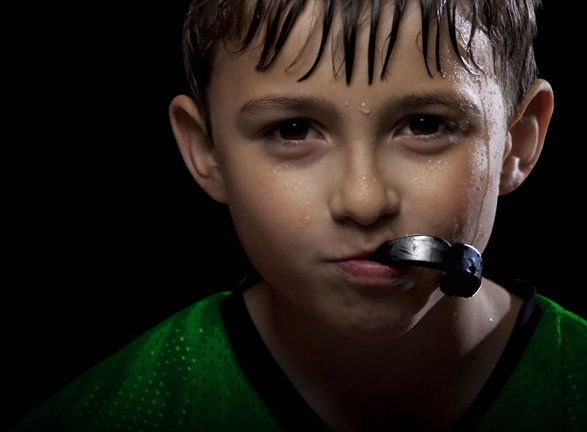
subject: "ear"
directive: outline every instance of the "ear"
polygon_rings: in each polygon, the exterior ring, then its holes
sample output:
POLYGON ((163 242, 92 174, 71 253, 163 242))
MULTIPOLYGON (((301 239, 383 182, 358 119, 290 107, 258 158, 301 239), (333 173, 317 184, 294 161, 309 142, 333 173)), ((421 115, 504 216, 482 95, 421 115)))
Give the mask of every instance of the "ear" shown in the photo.
POLYGON ((500 184, 500 195, 508 194, 518 188, 532 171, 542 151, 546 133, 553 112, 554 104, 553 92, 549 83, 541 79, 536 79, 521 103, 514 116, 506 142, 500 184))
POLYGON ((192 98, 181 95, 174 98, 169 108, 169 115, 173 132, 180 151, 189 171, 200 186, 211 198, 220 203, 227 203, 226 194, 221 168, 218 159, 216 150, 206 130, 205 122, 192 98))

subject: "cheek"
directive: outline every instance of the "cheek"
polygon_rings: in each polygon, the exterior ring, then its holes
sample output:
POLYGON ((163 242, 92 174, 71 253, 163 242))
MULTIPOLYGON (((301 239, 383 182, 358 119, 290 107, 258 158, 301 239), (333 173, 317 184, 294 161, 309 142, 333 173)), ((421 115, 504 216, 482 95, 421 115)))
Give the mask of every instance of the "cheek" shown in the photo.
POLYGON ((315 224, 316 204, 312 194, 311 182, 307 172, 290 167, 286 164, 276 165, 268 163, 259 163, 258 158, 255 163, 242 164, 229 170, 231 174, 227 178, 227 188, 228 202, 236 232, 247 255, 253 264, 260 272, 285 262, 292 264, 292 258, 296 250, 308 248, 303 235, 315 224))
POLYGON ((431 232, 436 233, 452 243, 458 242, 471 244, 479 249, 484 249, 491 231, 497 202, 498 182, 495 182, 498 167, 495 158, 490 158, 489 146, 485 141, 469 142, 465 148, 445 157, 432 158, 422 165, 413 180, 414 199, 419 207, 418 213, 422 215, 425 226, 432 228, 431 232))

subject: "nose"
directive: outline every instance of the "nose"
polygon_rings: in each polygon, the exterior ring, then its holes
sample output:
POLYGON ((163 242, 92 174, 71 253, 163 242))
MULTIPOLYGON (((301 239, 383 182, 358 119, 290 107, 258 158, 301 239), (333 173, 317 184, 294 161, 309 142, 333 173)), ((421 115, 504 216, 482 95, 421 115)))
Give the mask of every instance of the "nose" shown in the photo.
POLYGON ((400 207, 400 196, 389 180, 384 177, 377 166, 376 156, 372 149, 368 151, 351 151, 347 158, 346 169, 337 177, 330 202, 330 209, 332 217, 337 220, 352 220, 362 225, 367 226, 373 224, 382 217, 396 214, 400 207))

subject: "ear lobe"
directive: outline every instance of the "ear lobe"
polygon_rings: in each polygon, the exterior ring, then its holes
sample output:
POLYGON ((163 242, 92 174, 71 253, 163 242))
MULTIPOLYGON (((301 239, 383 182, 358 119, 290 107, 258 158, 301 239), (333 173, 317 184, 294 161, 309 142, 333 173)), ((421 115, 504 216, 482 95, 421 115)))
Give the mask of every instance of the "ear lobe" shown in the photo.
POLYGON ((542 151, 546 133, 552 114, 554 106, 553 92, 549 83, 541 79, 536 79, 517 110, 511 125, 505 148, 500 185, 500 195, 508 194, 519 187, 528 176, 534 167, 542 151))
POLYGON ((187 96, 181 95, 174 98, 169 108, 169 115, 173 132, 181 154, 188 169, 198 184, 214 200, 221 203, 227 203, 225 188, 221 168, 218 162, 216 150, 206 130, 205 123, 194 101, 187 96))

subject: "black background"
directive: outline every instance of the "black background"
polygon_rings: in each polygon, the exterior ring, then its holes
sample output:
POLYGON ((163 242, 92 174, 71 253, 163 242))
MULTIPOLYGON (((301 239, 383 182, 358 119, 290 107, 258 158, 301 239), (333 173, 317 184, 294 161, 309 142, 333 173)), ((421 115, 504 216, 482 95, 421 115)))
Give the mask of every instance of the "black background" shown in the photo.
MULTIPOLYGON (((6 217, 3 247, 10 257, 4 260, 3 307, 7 384, 6 425, 12 424, 75 378, 159 322, 207 295, 233 288, 251 268, 238 242, 227 207, 211 200, 191 177, 177 148, 168 117, 169 104, 176 94, 191 94, 184 74, 181 46, 183 20, 189 1, 146 3, 104 2, 71 6, 48 4, 15 14, 14 40, 9 42, 11 78, 6 80, 10 114, 5 116, 4 154, 16 153, 2 162, 8 176, 3 211, 6 217)), ((549 2, 540 14, 536 53, 541 76, 552 84, 555 94, 555 111, 541 158, 527 181, 511 195, 501 197, 491 241, 484 254, 486 275, 498 274, 529 280, 544 295, 581 317, 587 317, 583 301, 584 235, 582 200, 584 196, 585 132, 582 115, 585 94, 580 61, 583 11, 571 11, 565 2, 549 2)))

